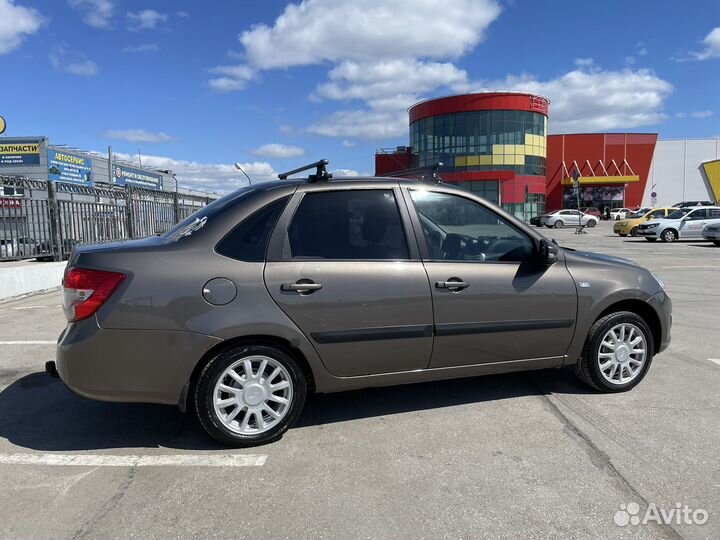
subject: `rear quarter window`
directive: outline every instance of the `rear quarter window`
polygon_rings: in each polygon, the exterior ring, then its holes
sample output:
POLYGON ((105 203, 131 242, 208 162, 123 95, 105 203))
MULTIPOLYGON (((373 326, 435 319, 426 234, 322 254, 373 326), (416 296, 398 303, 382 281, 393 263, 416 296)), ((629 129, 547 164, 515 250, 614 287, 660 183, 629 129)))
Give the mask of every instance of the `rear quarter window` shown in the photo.
POLYGON ((254 262, 264 261, 269 238, 276 224, 290 197, 286 196, 269 203, 246 218, 239 224, 218 243, 215 250, 218 254, 241 261, 254 262))

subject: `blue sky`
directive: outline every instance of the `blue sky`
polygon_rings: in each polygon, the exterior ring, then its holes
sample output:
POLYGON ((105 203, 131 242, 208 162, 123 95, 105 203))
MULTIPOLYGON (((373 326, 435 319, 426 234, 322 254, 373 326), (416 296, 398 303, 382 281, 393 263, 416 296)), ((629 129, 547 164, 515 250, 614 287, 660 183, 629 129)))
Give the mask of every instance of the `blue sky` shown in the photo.
POLYGON ((176 170, 182 184, 222 191, 245 183, 231 165, 238 160, 255 178, 268 179, 278 172, 325 156, 333 168, 372 174, 374 149, 407 143, 407 107, 419 99, 459 92, 490 90, 516 90, 542 93, 551 97, 550 132, 627 131, 658 132, 662 138, 720 137, 720 3, 716 0, 650 0, 583 2, 560 0, 447 0, 307 0, 303 3, 274 0, 195 1, 191 0, 0 0, 0 69, 4 75, 0 95, 0 113, 8 122, 7 136, 46 135, 54 142, 102 152, 109 145, 128 160, 141 149, 144 163, 176 170))

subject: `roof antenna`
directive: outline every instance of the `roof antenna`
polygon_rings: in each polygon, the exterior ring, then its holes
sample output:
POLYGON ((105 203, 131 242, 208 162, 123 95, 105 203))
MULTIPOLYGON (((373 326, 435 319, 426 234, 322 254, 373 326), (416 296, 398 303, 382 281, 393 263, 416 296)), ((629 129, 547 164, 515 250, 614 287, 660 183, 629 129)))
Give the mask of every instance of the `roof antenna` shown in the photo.
POLYGON ((241 163, 236 162, 234 165, 236 169, 237 169, 243 173, 248 180, 250 186, 251 184, 252 186, 252 181, 250 177, 248 175, 243 169, 240 164, 241 163))
POLYGON ((316 173, 308 176, 308 181, 312 183, 322 181, 328 181, 332 179, 332 174, 328 173, 326 167, 329 163, 328 159, 323 159, 316 162, 278 175, 278 179, 285 180, 291 175, 311 169, 316 167, 316 173))

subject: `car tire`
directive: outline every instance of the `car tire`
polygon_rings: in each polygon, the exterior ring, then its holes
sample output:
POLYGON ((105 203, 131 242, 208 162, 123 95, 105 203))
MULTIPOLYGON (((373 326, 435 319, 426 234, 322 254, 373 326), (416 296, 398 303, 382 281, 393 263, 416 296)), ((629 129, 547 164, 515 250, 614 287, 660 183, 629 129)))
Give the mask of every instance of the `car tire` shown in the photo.
POLYGON ((563 221, 561 220, 556 220, 553 226, 555 228, 562 228, 564 225, 563 221))
MULTIPOLYGON (((654 347, 653 335, 645 320, 635 313, 627 311, 618 311, 605 316, 594 323, 589 332, 583 349, 581 358, 575 366, 575 374, 584 383, 601 392, 612 393, 627 391, 633 388, 643 380, 652 362, 654 347), (640 342, 644 351, 644 356, 638 367, 639 353, 632 359, 633 350, 621 340, 621 346, 625 347, 625 351, 629 351, 629 360, 619 364, 616 357, 608 357, 610 349, 606 344, 608 335, 612 331, 617 335, 624 326, 627 337, 629 329, 634 329, 634 333, 629 334, 633 342, 640 334, 644 341, 640 342), (623 377, 627 372, 627 380, 623 381, 623 377), (614 379, 615 375, 619 376, 616 383, 614 379), (634 364, 636 371, 630 371, 634 364), (620 364, 620 373, 616 372, 620 364), (616 367, 613 372, 613 363, 616 367)), ((617 352, 622 359, 624 354, 618 347, 617 352)))
POLYGON ((291 355, 283 349, 274 346, 254 344, 245 344, 228 348, 212 358, 202 370, 195 385, 194 400, 198 419, 209 435, 222 444, 235 447, 249 447, 265 444, 279 439, 296 420, 302 412, 307 392, 307 383, 303 371, 291 355), (286 385, 281 388, 272 391, 273 386, 286 385), (220 406, 222 402, 231 402, 226 407, 220 406), (225 392, 230 387, 238 392, 225 392), (287 401, 281 404, 280 399, 287 401), (230 371, 236 375, 231 377, 230 371))
POLYGON ((597 225, 597 221, 591 219, 591 220, 588 221, 586 227, 591 228, 595 227, 597 225))
POLYGON ((671 243, 677 240, 677 232, 673 229, 667 229, 661 233, 661 240, 666 243, 671 243))
POLYGON ((633 227, 630 232, 630 236, 635 237, 637 237, 638 227, 633 227))

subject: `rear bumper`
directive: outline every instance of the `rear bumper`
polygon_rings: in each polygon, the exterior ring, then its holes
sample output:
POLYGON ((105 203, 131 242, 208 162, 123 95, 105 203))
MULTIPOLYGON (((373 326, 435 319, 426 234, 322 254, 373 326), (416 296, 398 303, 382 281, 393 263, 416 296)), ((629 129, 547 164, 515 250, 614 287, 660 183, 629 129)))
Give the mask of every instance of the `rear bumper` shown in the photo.
POLYGON ((178 404, 183 388, 188 381, 196 364, 207 351, 222 340, 209 336, 185 332, 153 330, 109 330, 101 328, 94 317, 87 320, 69 324, 59 338, 56 351, 56 365, 59 376, 71 390, 82 396, 103 401, 138 402, 178 404))

